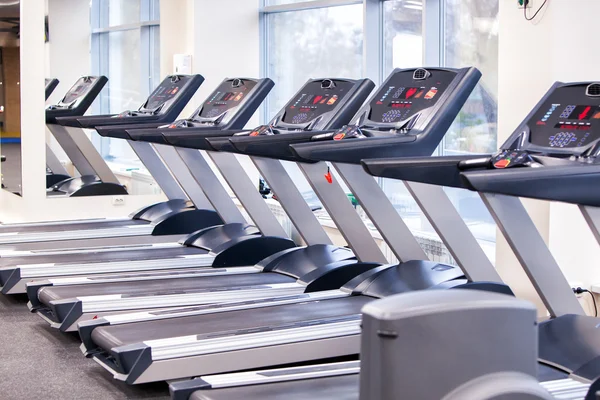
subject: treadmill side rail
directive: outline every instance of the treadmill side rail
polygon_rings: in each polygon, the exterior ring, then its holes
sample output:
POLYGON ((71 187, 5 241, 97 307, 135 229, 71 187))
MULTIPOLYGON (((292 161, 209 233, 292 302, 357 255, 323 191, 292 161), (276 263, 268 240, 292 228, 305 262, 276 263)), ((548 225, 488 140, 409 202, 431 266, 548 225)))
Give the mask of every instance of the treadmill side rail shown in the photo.
POLYGON ((100 353, 93 355, 94 359, 113 374, 116 379, 125 381, 130 384, 136 384, 195 376, 205 374, 241 370, 256 367, 292 363, 305 360, 308 353, 314 359, 323 359, 358 353, 360 342, 360 316, 356 315, 354 320, 329 323, 286 330, 284 334, 280 331, 270 328, 268 332, 250 333, 240 337, 206 338, 194 336, 150 341, 114 348, 108 354, 100 353))

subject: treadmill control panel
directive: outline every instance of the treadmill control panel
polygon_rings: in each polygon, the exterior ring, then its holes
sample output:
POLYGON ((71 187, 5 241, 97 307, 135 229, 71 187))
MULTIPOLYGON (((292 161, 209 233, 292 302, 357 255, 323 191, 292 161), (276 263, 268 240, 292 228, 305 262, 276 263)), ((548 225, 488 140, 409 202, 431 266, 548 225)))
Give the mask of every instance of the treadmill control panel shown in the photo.
POLYGON ((409 120, 435 104, 455 77, 455 73, 448 71, 435 71, 431 72, 420 68, 421 74, 417 75, 417 71, 407 70, 392 74, 369 103, 370 111, 368 117, 370 121, 386 124, 398 124, 409 120))
POLYGON ((352 120, 352 124, 345 126, 334 132, 317 134, 310 139, 314 141, 338 140, 390 136, 398 134, 406 134, 416 127, 422 128, 427 125, 427 118, 421 118, 436 112, 435 107, 446 91, 456 79, 457 75, 456 70, 442 69, 430 69, 419 68, 415 69, 397 69, 388 77, 379 90, 352 120))
POLYGON ((136 111, 127 110, 113 116, 113 118, 123 118, 134 117, 142 115, 152 115, 158 113, 173 102, 177 95, 182 92, 183 87, 192 79, 192 76, 186 75, 175 75, 166 77, 152 93, 144 104, 136 111))
POLYGON ((183 85, 188 81, 183 78, 185 77, 174 76, 169 79, 167 79, 160 84, 149 97, 146 103, 142 108, 146 110, 152 111, 156 111, 162 107, 166 102, 174 98, 181 89, 183 85))
POLYGON ((315 141, 334 140, 336 141, 348 139, 361 139, 367 137, 358 126, 354 125, 346 125, 341 128, 333 132, 314 135, 311 139, 311 141, 315 141))
POLYGON ((528 128, 528 140, 524 141, 524 147, 534 147, 537 152, 555 152, 579 154, 600 140, 600 96, 600 84, 588 83, 559 86, 551 91, 526 121, 526 129, 528 128))
POLYGON ((321 81, 312 81, 306 84, 293 100, 288 103, 285 107, 282 121, 288 124, 297 125, 307 124, 315 120, 320 116, 332 110, 338 105, 341 98, 345 97, 356 84, 354 81, 349 81, 330 79, 325 79, 321 81))
POLYGON ((240 103, 251 90, 255 87, 257 82, 253 80, 234 79, 224 81, 208 98, 201 108, 197 115, 202 118, 215 118, 222 115, 232 108, 240 104, 240 103))
POLYGON ((508 168, 523 167, 531 165, 531 163, 534 161, 527 151, 520 151, 504 150, 495 156, 491 158, 491 166, 496 169, 503 169, 508 168))
POLYGON ((271 135, 275 134, 275 132, 270 125, 262 125, 255 128, 249 133, 242 132, 234 134, 234 136, 245 136, 245 135, 254 137, 255 136, 260 136, 271 135))
POLYGON ((94 85, 99 78, 94 76, 89 76, 87 77, 80 77, 77 81, 69 90, 59 103, 55 105, 51 105, 46 108, 48 110, 54 110, 64 108, 74 108, 77 104, 90 90, 94 85))

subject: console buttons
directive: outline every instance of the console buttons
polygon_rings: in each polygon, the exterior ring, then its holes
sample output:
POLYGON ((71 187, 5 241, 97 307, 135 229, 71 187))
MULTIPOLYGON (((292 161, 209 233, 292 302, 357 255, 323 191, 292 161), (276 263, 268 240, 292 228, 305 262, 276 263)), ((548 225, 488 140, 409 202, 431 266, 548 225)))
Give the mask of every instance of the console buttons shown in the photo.
POLYGON ((500 159, 494 163, 494 167, 500 169, 507 168, 511 162, 509 159, 500 159))

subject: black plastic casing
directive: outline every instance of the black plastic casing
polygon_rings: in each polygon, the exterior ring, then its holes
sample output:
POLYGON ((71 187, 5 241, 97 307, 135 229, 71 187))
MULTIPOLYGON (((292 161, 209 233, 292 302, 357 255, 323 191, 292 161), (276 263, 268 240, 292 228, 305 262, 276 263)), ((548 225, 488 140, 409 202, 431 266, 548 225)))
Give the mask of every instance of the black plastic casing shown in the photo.
POLYGON ((165 124, 156 122, 143 124, 99 127, 96 129, 101 136, 162 144, 176 144, 167 142, 166 137, 173 137, 179 147, 185 147, 188 142, 193 144, 196 140, 195 133, 211 130, 232 129, 242 129, 247 123, 262 103, 274 86, 273 80, 266 78, 262 79, 248 78, 226 78, 219 86, 229 82, 242 81, 251 81, 255 84, 247 93, 245 98, 237 106, 227 109, 224 113, 212 118, 199 117, 206 103, 211 97, 207 98, 200 107, 193 112, 188 119, 183 120, 189 127, 164 127, 165 124))
MULTIPOLYGON (((145 123, 170 123, 176 119, 194 95, 204 80, 203 76, 199 75, 175 75, 167 76, 160 85, 162 85, 176 79, 184 81, 180 91, 175 96, 163 103, 162 107, 157 112, 150 114, 145 114, 121 118, 115 118, 116 114, 78 117, 65 117, 57 118, 56 121, 59 125, 90 129, 94 129, 99 126, 136 124, 145 123)), ((145 104, 144 103, 137 111, 144 110, 145 104)))
POLYGON ((71 105, 67 107, 53 108, 51 106, 46 108, 46 124, 57 124, 57 118, 80 117, 84 115, 100 93, 108 81, 108 79, 104 76, 99 76, 97 77, 83 77, 79 79, 93 79, 95 80, 91 85, 89 89, 71 105))

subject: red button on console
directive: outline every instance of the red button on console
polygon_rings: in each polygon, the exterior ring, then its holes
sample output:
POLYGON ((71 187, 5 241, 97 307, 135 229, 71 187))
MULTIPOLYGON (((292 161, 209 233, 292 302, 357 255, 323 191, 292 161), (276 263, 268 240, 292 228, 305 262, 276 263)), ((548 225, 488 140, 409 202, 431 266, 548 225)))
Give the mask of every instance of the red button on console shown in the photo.
POLYGON ((510 160, 506 159, 502 159, 498 161, 494 164, 495 169, 496 168, 505 168, 510 164, 510 160))
POLYGON ((345 137, 345 133, 340 133, 336 134, 333 138, 335 140, 341 140, 345 137))

